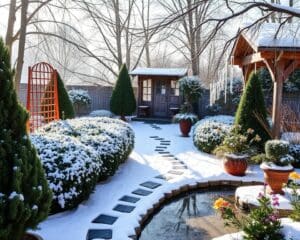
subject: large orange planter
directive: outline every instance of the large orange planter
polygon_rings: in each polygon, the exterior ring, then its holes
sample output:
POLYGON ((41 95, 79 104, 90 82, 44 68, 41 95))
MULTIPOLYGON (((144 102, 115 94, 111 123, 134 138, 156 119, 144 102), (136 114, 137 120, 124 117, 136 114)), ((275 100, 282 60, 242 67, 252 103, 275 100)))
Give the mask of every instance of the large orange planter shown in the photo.
POLYGON ((289 176, 290 173, 293 172, 293 169, 289 170, 278 170, 268 169, 264 169, 263 168, 265 181, 269 186, 267 190, 270 193, 275 194, 279 194, 284 195, 284 191, 282 189, 284 184, 287 184, 289 176))
POLYGON ((225 154, 223 161, 224 170, 228 173, 235 176, 244 176, 248 166, 247 159, 248 161, 248 156, 245 155, 241 156, 229 154, 225 154))
POLYGON ((189 135, 190 129, 191 131, 192 124, 190 120, 187 120, 183 119, 179 121, 179 124, 181 132, 183 137, 188 137, 189 135))

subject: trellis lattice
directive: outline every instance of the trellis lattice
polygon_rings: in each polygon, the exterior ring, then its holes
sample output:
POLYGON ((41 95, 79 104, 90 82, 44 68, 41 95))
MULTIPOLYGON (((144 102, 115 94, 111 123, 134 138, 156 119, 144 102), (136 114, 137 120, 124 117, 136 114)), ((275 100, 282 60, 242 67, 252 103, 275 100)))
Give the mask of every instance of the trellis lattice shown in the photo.
POLYGON ((27 110, 30 112, 29 127, 30 132, 32 132, 38 128, 54 120, 60 119, 59 118, 58 91, 57 86, 57 72, 52 66, 44 62, 39 63, 29 68, 28 75, 27 104, 27 110))

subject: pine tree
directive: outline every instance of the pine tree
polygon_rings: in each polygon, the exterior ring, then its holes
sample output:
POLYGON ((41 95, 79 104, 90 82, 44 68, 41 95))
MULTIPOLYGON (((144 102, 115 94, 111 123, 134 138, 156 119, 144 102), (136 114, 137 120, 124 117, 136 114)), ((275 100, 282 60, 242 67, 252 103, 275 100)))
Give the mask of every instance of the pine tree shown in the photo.
POLYGON ((30 228, 35 228, 39 222, 46 218, 48 214, 52 197, 41 163, 26 131, 26 123, 28 119, 27 111, 18 103, 17 96, 13 86, 13 76, 10 64, 8 51, 5 46, 3 41, 0 37, 0 240, 21 240, 25 231, 30 228))
POLYGON ((126 66, 127 65, 123 64, 120 71, 118 78, 111 97, 110 104, 111 111, 117 115, 121 115, 121 119, 125 120, 125 115, 129 115, 133 113, 136 109, 136 101, 133 90, 130 77, 126 66))
POLYGON ((263 95, 261 83, 257 74, 256 73, 252 73, 249 78, 247 82, 238 107, 235 118, 235 124, 240 125, 241 127, 241 132, 244 133, 250 128, 254 130, 256 134, 260 136, 262 140, 260 145, 263 147, 263 145, 270 137, 264 125, 259 121, 263 121, 268 127, 267 116, 267 112, 263 95), (256 117, 259 116, 260 120, 256 117))
MULTIPOLYGON (((57 85, 58 93, 59 113, 59 118, 62 119, 71 119, 75 117, 75 113, 74 108, 64 84, 60 76, 60 74, 57 74, 57 85)), ((46 111, 49 110, 48 104, 53 104, 54 99, 53 101, 51 98, 52 97, 51 90, 54 86, 54 80, 52 79, 48 84, 46 87, 45 92, 42 98, 41 103, 41 111, 43 116, 47 117, 47 115, 46 111)))
POLYGON ((57 74, 58 96, 59 106, 59 113, 60 119, 71 119, 75 117, 75 113, 73 105, 69 97, 68 93, 62 80, 60 76, 60 74, 57 74))

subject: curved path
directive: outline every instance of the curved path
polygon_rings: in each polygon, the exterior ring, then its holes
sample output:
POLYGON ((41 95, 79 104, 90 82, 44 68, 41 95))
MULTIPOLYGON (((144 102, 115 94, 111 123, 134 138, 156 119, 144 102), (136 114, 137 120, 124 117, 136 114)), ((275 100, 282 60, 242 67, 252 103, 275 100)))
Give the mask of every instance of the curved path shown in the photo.
POLYGON ((236 177, 223 173, 222 163, 209 155, 201 153, 193 146, 191 138, 184 138, 179 135, 178 125, 174 124, 159 125, 134 122, 131 124, 136 134, 136 146, 128 161, 122 165, 116 174, 107 181, 97 185, 94 193, 90 196, 89 200, 83 203, 75 210, 51 216, 39 226, 41 228, 36 232, 47 240, 75 240, 112 239, 116 240, 135 239, 140 230, 140 225, 146 218, 164 199, 176 194, 180 191, 222 183, 230 185, 231 181, 240 184, 244 182, 263 181, 262 172, 256 167, 250 167, 246 177, 236 177))

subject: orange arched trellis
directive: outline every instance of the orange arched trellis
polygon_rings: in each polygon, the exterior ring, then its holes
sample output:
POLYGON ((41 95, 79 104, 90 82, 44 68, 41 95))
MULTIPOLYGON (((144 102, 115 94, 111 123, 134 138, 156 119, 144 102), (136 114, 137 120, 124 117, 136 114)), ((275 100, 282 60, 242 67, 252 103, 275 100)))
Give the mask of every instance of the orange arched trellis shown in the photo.
POLYGON ((30 113, 29 126, 30 131, 32 132, 36 129, 49 122, 59 119, 58 91, 57 86, 57 72, 52 66, 44 62, 39 63, 29 68, 28 75, 27 104, 27 109, 30 113))

